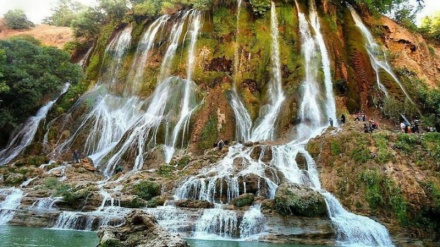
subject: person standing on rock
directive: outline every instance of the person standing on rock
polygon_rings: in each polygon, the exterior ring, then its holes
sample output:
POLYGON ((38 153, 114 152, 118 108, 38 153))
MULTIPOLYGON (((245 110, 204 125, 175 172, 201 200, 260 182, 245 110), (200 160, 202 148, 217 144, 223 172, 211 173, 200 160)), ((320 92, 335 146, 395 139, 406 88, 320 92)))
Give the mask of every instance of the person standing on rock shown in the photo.
POLYGON ((78 150, 74 150, 73 155, 73 159, 74 163, 79 163, 80 161, 78 150))
POLYGON ((344 114, 342 114, 341 117, 341 123, 344 124, 345 124, 346 118, 344 114))
POLYGON ((331 118, 329 118, 329 123, 332 128, 333 126, 333 119, 331 118))
POLYGON ((220 140, 217 144, 218 150, 221 151, 225 144, 223 140, 220 140))

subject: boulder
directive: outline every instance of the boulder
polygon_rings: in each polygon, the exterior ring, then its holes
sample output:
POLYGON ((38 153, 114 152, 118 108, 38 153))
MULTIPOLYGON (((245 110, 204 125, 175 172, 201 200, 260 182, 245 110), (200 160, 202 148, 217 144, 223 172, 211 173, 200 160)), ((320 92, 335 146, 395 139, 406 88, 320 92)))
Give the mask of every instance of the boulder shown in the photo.
POLYGON ((163 228, 159 226, 155 217, 139 210, 135 210, 125 216, 125 223, 116 227, 106 226, 100 228, 97 234, 100 239, 99 247, 110 246, 122 246, 145 247, 190 247, 182 238, 168 233, 163 228))
POLYGON ((275 195, 275 208, 277 212, 283 215, 291 215, 313 217, 321 217, 327 215, 327 210, 325 200, 323 196, 317 192, 311 189, 298 184, 294 184, 282 183, 278 188, 275 195))
POLYGON ((250 193, 245 193, 235 198, 231 201, 231 205, 232 204, 238 207, 251 206, 254 201, 254 194, 250 193))
POLYGON ((203 209, 209 208, 213 208, 214 206, 214 204, 210 202, 206 201, 198 200, 182 199, 184 200, 179 200, 175 202, 175 205, 179 207, 190 208, 205 208, 203 209))
POLYGON ((82 167, 88 171, 95 172, 96 170, 96 169, 93 164, 93 161, 89 158, 85 158, 87 159, 83 159, 81 160, 82 164, 82 167))

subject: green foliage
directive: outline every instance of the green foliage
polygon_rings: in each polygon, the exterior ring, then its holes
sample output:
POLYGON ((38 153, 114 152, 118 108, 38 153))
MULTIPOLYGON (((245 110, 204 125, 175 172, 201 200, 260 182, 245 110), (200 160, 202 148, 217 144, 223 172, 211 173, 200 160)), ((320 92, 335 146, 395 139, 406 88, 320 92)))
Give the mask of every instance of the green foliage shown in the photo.
POLYGON ((240 207, 252 205, 252 204, 254 201, 254 195, 249 193, 250 194, 244 194, 240 196, 234 200, 234 205, 238 207, 240 207))
POLYGON ((394 213, 397 219, 402 226, 408 226, 410 223, 408 217, 408 204, 404 198, 401 189, 397 187, 393 181, 385 176, 374 169, 375 170, 368 170, 361 173, 359 177, 360 181, 365 187, 366 191, 365 198, 369 205, 370 209, 374 212, 378 210, 391 209, 394 213))
POLYGON ((161 186, 157 183, 151 181, 143 180, 133 186, 133 194, 136 195, 145 200, 149 200, 156 196, 160 195, 161 186))
POLYGON ((23 10, 19 9, 14 9, 16 10, 9 10, 5 15, 4 13, 4 17, 7 23, 7 26, 12 29, 25 29, 29 28, 34 27, 34 24, 30 21, 27 18, 23 10))
POLYGON ((366 189, 365 198, 369 205, 372 210, 375 210, 385 203, 385 201, 382 194, 381 183, 383 183, 383 179, 381 175, 375 170, 367 170, 361 174, 360 179, 366 186, 366 189))
POLYGON ((51 9, 52 13, 52 15, 44 19, 43 22, 50 25, 70 27, 73 21, 74 20, 78 18, 80 12, 84 11, 86 8, 81 2, 74 0, 58 0, 57 5, 53 8, 51 9))
POLYGON ((440 160, 440 133, 428 133, 426 134, 425 134, 423 140, 422 138, 422 143, 425 150, 434 158, 438 160, 440 160))
POLYGON ((214 114, 210 114, 208 121, 205 126, 202 132, 201 136, 199 140, 198 147, 203 150, 207 149, 212 147, 213 143, 215 143, 216 142, 218 138, 217 127, 218 120, 216 115, 214 114))
POLYGON ((104 24, 104 14, 98 9, 89 7, 78 15, 77 19, 72 20, 71 25, 75 37, 78 38, 90 39, 94 37, 98 34, 100 30, 100 25, 104 24))
POLYGON ((122 207, 133 208, 141 208, 146 206, 146 202, 142 199, 138 197, 134 197, 132 200, 125 202, 120 202, 122 203, 121 205, 122 207))
POLYGON ((252 7, 254 14, 259 15, 264 15, 267 10, 271 7, 271 3, 270 0, 250 0, 250 3, 252 7))
POLYGON ((428 38, 432 38, 436 40, 436 41, 440 41, 440 11, 436 11, 433 15, 425 17, 422 20, 421 26, 420 28, 422 33, 424 33, 428 38))
POLYGON ((78 203, 79 198, 86 198, 90 192, 88 190, 84 190, 78 191, 72 188, 69 184, 58 181, 59 180, 53 177, 52 177, 44 180, 43 185, 46 189, 54 191, 53 192, 53 196, 59 196, 63 197, 63 202, 67 203, 68 204, 73 204, 78 203))
POLYGON ((395 142, 395 147, 403 151, 404 153, 409 154, 413 153, 414 149, 415 149, 415 145, 417 145, 421 144, 419 136, 411 134, 404 134, 402 133, 398 135, 398 139, 396 143, 395 142))
POLYGON ((333 141, 330 144, 330 148, 332 156, 333 155, 338 155, 342 153, 342 148, 340 144, 340 143, 333 141))
POLYGON ((361 145, 358 145, 352 152, 350 155, 356 163, 361 164, 365 163, 369 160, 371 159, 371 155, 369 149, 361 145))
POLYGON ((168 178, 172 176, 174 169, 174 167, 169 165, 164 164, 159 168, 158 173, 158 175, 164 177, 168 178))
POLYGON ((390 144, 387 135, 382 133, 374 133, 373 135, 376 145, 378 149, 376 160, 379 164, 384 164, 388 162, 389 161, 395 161, 394 156, 391 152, 390 144))
POLYGON ((2 71, 0 78, 4 89, 0 93, 1 102, 0 119, 0 128, 6 125, 14 126, 22 122, 37 110, 44 102, 40 101, 44 97, 58 93, 64 83, 69 82, 74 85, 80 81, 82 77, 82 72, 79 66, 71 63, 69 54, 56 48, 41 46, 35 44, 27 38, 19 38, 0 41, 0 49, 4 51, 5 58, 0 59, 0 67, 2 71))

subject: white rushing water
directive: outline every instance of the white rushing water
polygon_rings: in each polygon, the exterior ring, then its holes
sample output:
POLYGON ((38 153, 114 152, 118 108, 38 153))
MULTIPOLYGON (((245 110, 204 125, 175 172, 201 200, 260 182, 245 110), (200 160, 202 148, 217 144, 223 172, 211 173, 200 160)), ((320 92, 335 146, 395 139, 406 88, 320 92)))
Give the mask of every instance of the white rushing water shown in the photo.
POLYGON ((13 136, 13 137, 6 147, 6 148, 0 151, 0 166, 8 163, 11 161, 24 151, 25 148, 29 146, 34 138, 38 128, 41 121, 45 119, 49 111, 58 98, 66 92, 70 85, 69 83, 66 83, 58 96, 53 100, 49 102, 45 105, 39 109, 35 116, 29 118, 13 136))
POLYGON ((117 37, 113 39, 107 47, 106 46, 104 61, 107 57, 111 62, 109 68, 103 71, 101 71, 101 75, 100 79, 105 79, 100 83, 106 83, 109 88, 115 88, 118 81, 118 76, 122 67, 122 61, 125 56, 126 55, 131 43, 131 37, 132 27, 128 25, 122 32, 118 33, 117 37))
POLYGON ((139 90, 143 78, 145 66, 150 58, 150 52, 154 46, 157 38, 158 33, 162 32, 167 22, 171 17, 168 15, 163 15, 154 21, 143 35, 137 46, 137 48, 130 70, 128 78, 131 82, 132 86, 131 87, 126 87, 126 93, 132 94, 136 94, 139 90))
POLYGON ((282 88, 281 66, 280 61, 279 35, 278 28, 279 27, 276 10, 275 3, 271 1, 271 36, 272 40, 271 47, 271 80, 268 91, 269 97, 269 104, 261 107, 260 112, 260 117, 257 119, 251 135, 251 141, 262 141, 273 140, 275 133, 275 122, 279 114, 283 102, 285 98, 282 88))
POLYGON ((6 189, 0 189, 0 196, 5 197, 3 201, 1 202, 0 203, 0 225, 4 225, 8 223, 13 218, 15 214, 15 210, 19 208, 21 200, 23 197, 23 191, 19 189, 13 188, 8 188, 6 189))
POLYGON ((404 94, 409 101, 414 105, 416 105, 413 101, 400 81, 394 73, 392 69, 387 60, 386 53, 382 50, 381 46, 376 43, 371 33, 365 25, 360 17, 352 6, 348 4, 348 7, 351 13, 352 17, 363 36, 366 41, 365 47, 370 58, 371 64, 376 74, 376 79, 378 87, 388 98, 388 92, 385 86, 381 83, 380 74, 380 69, 384 70, 387 73, 391 76, 401 89, 404 94))
POLYGON ((182 133, 182 147, 185 136, 185 132, 188 127, 190 118, 197 106, 195 101, 194 88, 194 84, 192 81, 192 75, 195 64, 195 48, 198 34, 201 27, 202 21, 202 13, 199 11, 194 11, 190 16, 189 25, 190 27, 188 31, 186 31, 190 33, 190 45, 188 51, 187 67, 186 72, 187 73, 183 95, 182 105, 180 111, 179 118, 177 122, 174 127, 170 137, 167 132, 167 140, 165 144, 165 162, 169 163, 174 155, 176 143, 179 137, 179 133, 183 132, 182 133))
POLYGON ((332 76, 330 70, 330 61, 326 46, 324 40, 323 36, 320 30, 320 23, 317 11, 316 10, 316 5, 315 1, 311 1, 309 15, 310 23, 315 33, 315 38, 318 45, 321 57, 321 67, 324 73, 325 95, 326 99, 324 104, 326 116, 328 119, 331 118, 333 119, 334 126, 337 126, 337 121, 335 101, 333 94, 332 76))

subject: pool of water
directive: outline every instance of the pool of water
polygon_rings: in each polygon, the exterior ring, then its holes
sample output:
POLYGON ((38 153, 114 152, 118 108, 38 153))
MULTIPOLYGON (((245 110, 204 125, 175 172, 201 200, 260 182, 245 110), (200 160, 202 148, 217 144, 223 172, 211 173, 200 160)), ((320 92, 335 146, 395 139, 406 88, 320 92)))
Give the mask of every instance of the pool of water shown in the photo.
POLYGON ((41 247, 95 247, 99 242, 96 232, 64 230, 58 230, 41 228, 37 228, 14 226, 10 226, 0 225, 0 246, 9 247, 32 247, 36 246, 41 247))
MULTIPOLYGON (((38 228, 15 226, 0 225, 0 246, 11 247, 95 247, 99 242, 96 232, 84 231, 63 230, 59 230, 42 228, 38 228)), ((306 245, 271 244, 269 243, 233 241, 207 240, 186 239, 191 247, 306 247, 306 245)))

